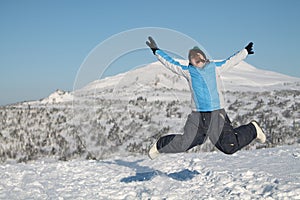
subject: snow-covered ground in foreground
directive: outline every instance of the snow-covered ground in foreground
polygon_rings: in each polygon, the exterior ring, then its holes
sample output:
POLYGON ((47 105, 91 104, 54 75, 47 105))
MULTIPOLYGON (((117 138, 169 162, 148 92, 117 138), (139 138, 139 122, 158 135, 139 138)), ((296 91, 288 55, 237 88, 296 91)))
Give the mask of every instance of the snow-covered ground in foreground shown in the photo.
POLYGON ((190 153, 163 155, 154 160, 149 160, 146 156, 130 157, 122 157, 99 161, 75 160, 65 162, 49 161, 35 161, 27 163, 0 165, 0 199, 222 199, 300 199, 300 144, 290 146, 286 146, 269 149, 242 151, 230 156, 218 152, 208 153, 190 153))

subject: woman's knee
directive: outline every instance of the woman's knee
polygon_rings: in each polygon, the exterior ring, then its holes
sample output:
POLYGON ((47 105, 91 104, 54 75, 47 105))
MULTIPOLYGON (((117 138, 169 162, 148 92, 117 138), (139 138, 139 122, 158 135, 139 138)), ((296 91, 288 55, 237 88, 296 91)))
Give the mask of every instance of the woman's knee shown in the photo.
POLYGON ((228 155, 231 155, 238 151, 240 149, 233 147, 229 147, 225 146, 221 149, 220 149, 222 152, 228 155))
POLYGON ((230 155, 233 154, 239 150, 239 147, 238 142, 234 134, 226 134, 228 135, 224 136, 221 138, 220 139, 215 146, 221 151, 226 154, 230 155))

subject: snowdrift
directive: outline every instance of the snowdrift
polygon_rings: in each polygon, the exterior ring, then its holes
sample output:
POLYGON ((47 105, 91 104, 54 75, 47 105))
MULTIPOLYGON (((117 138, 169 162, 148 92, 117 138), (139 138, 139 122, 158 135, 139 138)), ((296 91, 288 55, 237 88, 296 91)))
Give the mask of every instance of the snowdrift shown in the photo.
POLYGON ((182 154, 164 155, 152 161, 143 156, 133 157, 124 157, 99 161, 74 160, 67 162, 54 162, 50 160, 45 160, 13 165, 4 165, 0 167, 0 199, 7 199, 115 199, 216 199, 300 199, 299 177, 300 169, 300 149, 299 145, 248 151, 241 151, 231 157, 220 153, 182 154))

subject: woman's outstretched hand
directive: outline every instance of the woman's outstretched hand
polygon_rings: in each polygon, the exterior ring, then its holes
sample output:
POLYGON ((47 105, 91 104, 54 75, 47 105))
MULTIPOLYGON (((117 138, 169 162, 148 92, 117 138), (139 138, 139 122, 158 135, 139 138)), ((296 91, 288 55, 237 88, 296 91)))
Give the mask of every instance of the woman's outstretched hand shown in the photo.
POLYGON ((150 47, 153 52, 154 55, 155 53, 155 51, 159 49, 156 43, 152 37, 150 35, 148 38, 149 41, 146 41, 146 44, 150 47))
POLYGON ((248 54, 254 54, 253 47, 253 42, 251 42, 244 48, 247 50, 248 54))

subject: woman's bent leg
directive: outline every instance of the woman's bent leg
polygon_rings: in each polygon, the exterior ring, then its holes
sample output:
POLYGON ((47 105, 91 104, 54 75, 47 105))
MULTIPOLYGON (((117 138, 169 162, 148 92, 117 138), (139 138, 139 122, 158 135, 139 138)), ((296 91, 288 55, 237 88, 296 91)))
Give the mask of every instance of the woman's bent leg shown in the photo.
POLYGON ((157 148, 160 153, 177 153, 184 152, 192 148, 197 145, 202 144, 203 144, 206 138, 206 131, 203 125, 201 118, 201 113, 199 112, 192 112, 188 117, 188 118, 184 127, 184 134, 174 134, 163 136, 157 141, 157 148))
POLYGON ((215 145, 219 150, 227 154, 232 154, 246 146, 252 142, 256 137, 256 130, 253 124, 252 123, 246 124, 248 125, 243 125, 237 128, 233 128, 230 123, 231 122, 225 121, 225 123, 222 132, 218 141, 215 145))

